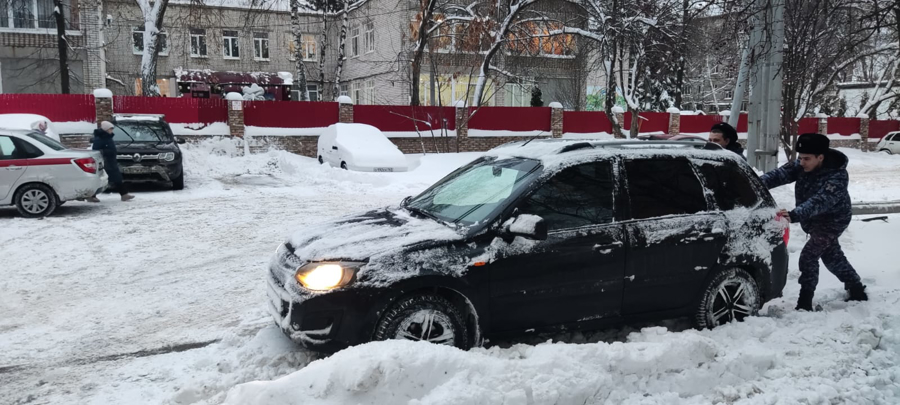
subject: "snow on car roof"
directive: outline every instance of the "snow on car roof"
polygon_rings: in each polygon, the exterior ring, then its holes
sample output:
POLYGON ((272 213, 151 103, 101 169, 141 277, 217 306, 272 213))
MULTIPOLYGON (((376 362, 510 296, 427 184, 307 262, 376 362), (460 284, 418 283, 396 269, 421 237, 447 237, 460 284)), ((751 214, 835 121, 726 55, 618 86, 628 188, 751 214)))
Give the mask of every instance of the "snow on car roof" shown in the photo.
POLYGON ((118 121, 160 121, 165 115, 159 114, 117 114, 113 117, 118 121))
POLYGON ((593 159, 599 156, 627 156, 632 158, 662 156, 680 156, 692 158, 704 158, 714 160, 721 160, 728 159, 736 161, 742 161, 738 155, 717 147, 711 147, 708 142, 686 140, 672 141, 606 140, 550 139, 536 139, 531 141, 522 141, 505 144, 486 152, 486 155, 501 158, 519 157, 540 160, 546 168, 570 164, 593 159))
POLYGON ((33 122, 44 120, 42 121, 50 122, 50 120, 43 116, 35 114, 0 114, 0 128, 11 129, 24 129, 31 130, 33 122))

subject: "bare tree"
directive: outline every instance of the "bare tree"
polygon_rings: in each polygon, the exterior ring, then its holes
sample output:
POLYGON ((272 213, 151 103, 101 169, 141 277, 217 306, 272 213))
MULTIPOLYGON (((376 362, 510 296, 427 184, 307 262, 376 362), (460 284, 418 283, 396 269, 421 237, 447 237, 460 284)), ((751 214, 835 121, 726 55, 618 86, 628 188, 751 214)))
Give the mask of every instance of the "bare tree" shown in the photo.
POLYGON ((160 32, 163 26, 164 17, 168 4, 169 0, 135 0, 141 10, 144 27, 143 36, 143 49, 140 68, 142 96, 159 96, 160 94, 156 79, 157 73, 157 61, 160 48, 160 32))
POLYGON ((781 139, 785 153, 789 156, 794 156, 793 144, 798 130, 798 123, 812 107, 821 102, 841 72, 853 66, 867 56, 899 51, 897 42, 871 47, 872 39, 878 31, 886 27, 890 10, 884 7, 893 5, 880 0, 836 0, 830 1, 806 0, 786 1, 785 14, 785 34, 782 95, 783 103, 781 139))
POLYGON ((309 101, 309 95, 306 74, 306 68, 304 62, 304 52, 302 40, 302 32, 300 24, 300 0, 290 0, 291 25, 294 44, 294 48, 299 91, 299 101, 309 101))
POLYGON ((64 14, 64 6, 61 0, 54 0, 55 7, 53 13, 57 28, 58 56, 59 57, 60 69, 61 94, 70 94, 70 92, 68 58, 68 47, 65 30, 66 26, 66 22, 64 14))

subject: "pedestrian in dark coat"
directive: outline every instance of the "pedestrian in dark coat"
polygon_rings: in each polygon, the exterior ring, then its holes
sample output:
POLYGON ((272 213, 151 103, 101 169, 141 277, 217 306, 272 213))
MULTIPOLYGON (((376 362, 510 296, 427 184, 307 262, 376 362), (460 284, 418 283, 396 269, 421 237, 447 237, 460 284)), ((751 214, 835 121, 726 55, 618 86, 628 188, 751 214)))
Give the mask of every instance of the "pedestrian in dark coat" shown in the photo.
POLYGON ((818 280, 819 258, 823 261, 825 267, 842 281, 849 292, 849 300, 864 301, 868 298, 859 276, 846 258, 839 243, 839 237, 851 222, 851 202, 848 190, 847 155, 829 148, 829 139, 822 134, 807 133, 798 138, 796 149, 800 158, 764 175, 760 178, 768 189, 795 182, 796 208, 790 211, 782 210, 781 214, 793 223, 799 222, 803 230, 811 236, 801 252, 799 264, 801 273, 799 280, 802 288, 796 309, 812 311, 812 300, 818 280))
POLYGON ((711 128, 709 136, 709 141, 718 144, 723 148, 731 151, 737 154, 746 160, 744 154, 744 148, 739 144, 737 130, 727 123, 722 122, 716 124, 711 128))
MULTIPOLYGON (((135 198, 127 192, 124 184, 124 180, 117 162, 117 151, 113 136, 115 126, 107 121, 102 121, 101 128, 94 130, 94 136, 92 140, 92 149, 100 151, 104 161, 104 167, 109 179, 109 183, 114 185, 115 189, 119 192, 122 201, 128 201, 135 198)), ((91 202, 101 202, 96 196, 87 200, 91 202)))

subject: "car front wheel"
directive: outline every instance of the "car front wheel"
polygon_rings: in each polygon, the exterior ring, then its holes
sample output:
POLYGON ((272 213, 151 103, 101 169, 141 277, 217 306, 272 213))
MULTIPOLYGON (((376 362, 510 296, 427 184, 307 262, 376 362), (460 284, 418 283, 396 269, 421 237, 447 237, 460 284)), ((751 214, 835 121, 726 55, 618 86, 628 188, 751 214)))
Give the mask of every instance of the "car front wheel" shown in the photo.
POLYGON ((172 189, 175 190, 183 190, 184 188, 184 174, 183 174, 178 177, 172 179, 172 189))
POLYGON ((49 186, 42 184, 28 184, 19 189, 15 194, 14 198, 18 211, 23 217, 30 218, 36 218, 45 217, 51 214, 57 207, 57 197, 54 192, 49 186))
POLYGON ((742 321, 748 317, 757 315, 761 305, 761 300, 758 285, 752 276, 743 269, 735 268, 723 271, 715 275, 703 290, 699 304, 694 317, 695 325, 699 328, 713 328, 734 321, 742 321))
POLYGON ((438 295, 428 294, 420 294, 401 299, 387 311, 375 329, 374 340, 402 339, 417 341, 427 341, 432 343, 452 346, 462 349, 467 349, 471 346, 463 312, 455 305, 445 298, 438 295))

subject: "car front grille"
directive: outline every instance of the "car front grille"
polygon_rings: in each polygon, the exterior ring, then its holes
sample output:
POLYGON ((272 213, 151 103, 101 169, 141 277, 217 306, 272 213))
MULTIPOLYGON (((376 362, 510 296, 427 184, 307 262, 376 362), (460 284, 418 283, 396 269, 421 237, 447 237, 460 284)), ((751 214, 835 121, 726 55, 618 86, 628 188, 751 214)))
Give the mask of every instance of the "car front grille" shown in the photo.
POLYGON ((159 154, 141 154, 133 154, 129 155, 121 154, 117 155, 117 160, 130 161, 138 162, 146 160, 159 160, 159 154))

